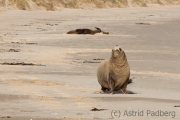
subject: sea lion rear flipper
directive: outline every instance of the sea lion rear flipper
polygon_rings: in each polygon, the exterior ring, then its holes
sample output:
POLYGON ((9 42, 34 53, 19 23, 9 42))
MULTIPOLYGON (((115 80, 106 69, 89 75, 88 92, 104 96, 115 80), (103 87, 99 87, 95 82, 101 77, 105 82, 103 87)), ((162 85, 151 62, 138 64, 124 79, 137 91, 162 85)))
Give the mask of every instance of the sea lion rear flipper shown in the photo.
POLYGON ((76 31, 74 30, 70 30, 72 31, 67 32, 67 34, 76 34, 76 31))
POLYGON ((126 94, 126 91, 127 85, 132 83, 132 80, 136 77, 134 77, 129 79, 123 84, 125 85, 123 85, 121 90, 123 94, 126 94))
POLYGON ((102 31, 103 34, 109 34, 109 32, 106 32, 102 31))
POLYGON ((135 77, 131 78, 130 78, 128 82, 128 84, 129 84, 133 83, 133 79, 135 79, 135 77))

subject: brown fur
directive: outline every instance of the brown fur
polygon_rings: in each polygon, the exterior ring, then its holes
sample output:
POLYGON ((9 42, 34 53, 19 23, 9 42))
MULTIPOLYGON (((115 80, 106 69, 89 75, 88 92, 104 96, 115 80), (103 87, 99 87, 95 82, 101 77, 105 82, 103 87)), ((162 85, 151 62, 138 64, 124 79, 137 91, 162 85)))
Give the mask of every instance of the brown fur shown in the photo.
POLYGON ((126 91, 126 88, 128 84, 132 82, 129 78, 130 76, 130 67, 129 67, 125 53, 121 48, 117 47, 113 49, 112 50, 112 54, 110 59, 102 61, 98 67, 97 72, 97 77, 98 81, 101 86, 101 90, 104 92, 106 92, 107 89, 109 93, 113 93, 113 91, 117 91, 122 90, 122 91, 125 95, 126 91))
POLYGON ((96 27, 95 26, 96 30, 86 29, 80 29, 72 30, 66 33, 69 34, 89 34, 93 35, 97 33, 109 34, 109 32, 107 32, 101 31, 101 29, 96 27))

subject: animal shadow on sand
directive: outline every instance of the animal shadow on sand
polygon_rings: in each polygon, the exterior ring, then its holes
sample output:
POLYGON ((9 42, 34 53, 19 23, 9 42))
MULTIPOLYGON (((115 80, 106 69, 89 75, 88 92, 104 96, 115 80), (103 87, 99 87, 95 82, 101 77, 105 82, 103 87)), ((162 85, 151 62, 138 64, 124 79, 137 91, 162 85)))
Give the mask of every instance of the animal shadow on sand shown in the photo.
MULTIPOLYGON (((95 91, 94 94, 111 94, 107 91, 102 93, 103 92, 95 91)), ((113 94, 125 94, 120 90, 118 91, 113 91, 113 94)), ((126 90, 126 94, 138 94, 136 93, 135 93, 129 90, 126 90)))

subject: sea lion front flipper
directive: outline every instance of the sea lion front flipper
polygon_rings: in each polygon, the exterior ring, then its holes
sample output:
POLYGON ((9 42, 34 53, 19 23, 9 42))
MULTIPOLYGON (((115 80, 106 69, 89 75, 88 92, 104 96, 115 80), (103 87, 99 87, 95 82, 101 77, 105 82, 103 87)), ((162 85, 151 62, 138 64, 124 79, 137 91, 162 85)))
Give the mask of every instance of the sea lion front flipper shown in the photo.
POLYGON ((121 90, 123 94, 127 94, 126 90, 127 86, 128 83, 124 84, 124 85, 121 90))
POLYGON ((108 92, 111 94, 115 93, 114 92, 115 81, 114 80, 111 74, 109 72, 109 81, 108 79, 110 90, 108 92))
POLYGON ((106 90, 108 89, 106 88, 102 86, 101 85, 101 90, 93 92, 96 93, 102 93, 103 94, 108 92, 106 90))

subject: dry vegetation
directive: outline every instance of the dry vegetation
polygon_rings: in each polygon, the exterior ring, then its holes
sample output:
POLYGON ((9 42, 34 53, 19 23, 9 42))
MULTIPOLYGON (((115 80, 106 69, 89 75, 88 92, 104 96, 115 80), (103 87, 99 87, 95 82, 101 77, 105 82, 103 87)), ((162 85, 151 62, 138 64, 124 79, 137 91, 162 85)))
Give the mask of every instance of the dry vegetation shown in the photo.
POLYGON ((58 5, 58 0, 54 0, 50 1, 50 0, 49 1, 43 0, 32 0, 37 6, 41 6, 47 9, 48 10, 55 10, 54 7, 54 5, 58 5))
POLYGON ((134 6, 139 6, 146 7, 148 3, 151 4, 169 5, 169 4, 173 5, 174 4, 179 4, 180 2, 180 0, 0 0, 0 7, 5 6, 12 6, 22 10, 40 9, 53 10, 55 10, 59 8, 101 8, 116 7, 120 7, 118 8, 124 7, 128 7, 129 5, 134 6))
POLYGON ((22 10, 25 10, 30 8, 30 7, 26 0, 10 0, 13 5, 14 3, 17 7, 18 8, 22 10))

